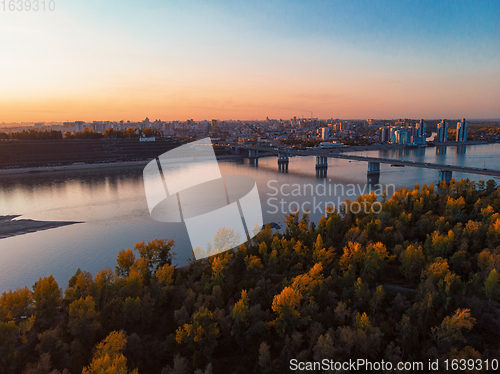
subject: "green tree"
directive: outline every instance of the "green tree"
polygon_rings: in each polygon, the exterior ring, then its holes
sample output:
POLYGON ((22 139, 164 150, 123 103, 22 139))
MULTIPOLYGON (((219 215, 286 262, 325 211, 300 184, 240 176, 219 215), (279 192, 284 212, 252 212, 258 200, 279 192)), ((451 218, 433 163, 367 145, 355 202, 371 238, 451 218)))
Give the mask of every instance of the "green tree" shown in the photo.
POLYGON ((246 290, 242 290, 240 300, 236 302, 233 308, 232 313, 232 318, 234 322, 232 328, 231 334, 235 337, 238 343, 242 346, 244 334, 248 326, 249 300, 248 295, 246 290))
POLYGON ((369 243, 366 248, 366 251, 363 262, 363 270, 361 274, 362 278, 365 275, 369 280, 373 279, 377 276, 378 272, 382 270, 385 265, 385 261, 389 256, 386 246, 380 242, 375 243, 369 243))
POLYGON ((319 361, 330 358, 335 356, 334 339, 333 334, 333 330, 319 336, 315 345, 313 349, 314 354, 313 355, 315 361, 319 361))
POLYGON ((268 342, 262 342, 259 347, 259 365, 264 373, 266 372, 270 372, 271 368, 270 369, 271 363, 271 357, 270 346, 266 343, 268 342))
POLYGON ((85 298, 80 298, 69 305, 68 310, 69 319, 68 324, 68 330, 80 343, 84 348, 88 348, 92 347, 96 334, 101 327, 99 319, 99 314, 96 310, 96 305, 92 296, 88 296, 85 298))
POLYGON ((369 303, 372 311, 374 314, 378 314, 379 309, 382 304, 385 297, 385 293, 384 289, 382 285, 378 285, 369 303))
POLYGON ((493 269, 485 281, 484 288, 485 293, 488 298, 489 303, 488 304, 488 310, 489 310, 492 299, 493 300, 499 296, 500 294, 500 290, 499 275, 496 270, 497 269, 493 269))
POLYGON ((19 331, 19 327, 12 321, 8 322, 0 322, 0 374, 9 374, 15 371, 18 364, 19 358, 19 353, 17 350, 17 346, 19 331))
POLYGON ((194 351, 197 361, 201 358, 199 354, 201 353, 207 360, 211 360, 213 351, 217 345, 217 340, 219 333, 218 323, 214 321, 213 312, 203 307, 193 315, 192 323, 186 324, 176 330, 176 339, 177 343, 185 343, 194 351))
POLYGON ((141 317, 141 300, 139 297, 133 298, 128 296, 123 303, 122 310, 123 322, 124 326, 129 328, 133 326, 140 321, 141 317))
POLYGON ((401 252, 400 258, 402 266, 402 271, 405 277, 410 285, 420 277, 421 272, 425 265, 425 258, 422 246, 409 245, 405 251, 401 252))

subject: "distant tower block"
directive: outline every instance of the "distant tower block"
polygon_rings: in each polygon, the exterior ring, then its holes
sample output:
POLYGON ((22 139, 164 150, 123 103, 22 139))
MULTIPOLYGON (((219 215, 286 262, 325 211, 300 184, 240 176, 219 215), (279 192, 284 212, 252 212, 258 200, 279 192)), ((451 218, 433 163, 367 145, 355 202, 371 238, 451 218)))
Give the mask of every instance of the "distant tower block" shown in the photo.
POLYGON ((328 162, 327 163, 328 158, 325 156, 317 156, 316 159, 316 163, 315 167, 316 171, 316 176, 320 178, 324 178, 327 176, 328 162))
POLYGON ((467 140, 467 135, 468 125, 464 117, 462 120, 463 121, 457 122, 456 141, 457 142, 466 142, 467 140))
POLYGON ((448 140, 448 124, 444 118, 440 123, 439 122, 437 127, 438 137, 438 142, 447 142, 448 140))
POLYGON ((289 161, 289 157, 288 154, 279 152, 281 153, 278 153, 278 170, 282 172, 288 172, 289 161))
POLYGON ((440 169, 439 174, 440 181, 444 181, 448 183, 451 181, 452 177, 452 171, 450 170, 441 170, 440 169))

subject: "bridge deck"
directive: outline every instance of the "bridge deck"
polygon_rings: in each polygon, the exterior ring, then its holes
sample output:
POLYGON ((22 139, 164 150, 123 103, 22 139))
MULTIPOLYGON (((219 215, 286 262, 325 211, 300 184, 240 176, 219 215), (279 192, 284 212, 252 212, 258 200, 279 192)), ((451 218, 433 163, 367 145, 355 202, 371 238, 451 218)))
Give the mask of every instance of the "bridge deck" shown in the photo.
MULTIPOLYGON (((363 156, 334 152, 330 150, 294 150, 284 149, 282 150, 274 150, 273 154, 281 153, 294 154, 298 156, 324 156, 332 158, 348 159, 350 160, 371 162, 402 165, 407 166, 459 172, 495 176, 500 177, 500 170, 469 167, 431 163, 427 163, 415 161, 363 156)), ((259 147, 246 147, 249 149, 270 152, 271 148, 259 147)))

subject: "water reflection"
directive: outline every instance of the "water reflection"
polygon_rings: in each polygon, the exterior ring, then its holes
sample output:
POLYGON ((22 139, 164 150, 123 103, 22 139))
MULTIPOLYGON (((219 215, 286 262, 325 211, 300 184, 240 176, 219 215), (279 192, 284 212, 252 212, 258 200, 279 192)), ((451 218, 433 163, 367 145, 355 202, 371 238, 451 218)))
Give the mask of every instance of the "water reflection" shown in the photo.
POLYGON ((447 151, 447 147, 445 146, 437 146, 436 149, 436 154, 441 155, 446 155, 447 151))
MULTIPOLYGON (((132 248, 136 242, 157 239, 175 239, 176 265, 182 266, 193 255, 185 225, 156 222, 149 215, 142 179, 142 167, 117 170, 106 170, 64 173, 36 174, 0 178, 0 215, 22 214, 24 218, 43 220, 85 221, 84 224, 59 228, 0 240, 0 292, 13 288, 32 285, 40 276, 54 275, 62 288, 78 268, 95 273, 106 267, 114 268, 118 252, 123 249, 132 248)), ((262 206, 264 222, 283 222, 285 214, 292 208, 306 204, 311 211, 311 219, 316 222, 323 213, 324 205, 329 202, 339 204, 345 199, 354 200, 357 195, 389 189, 389 197, 394 188, 406 187, 411 188, 416 184, 438 183, 440 179, 439 170, 413 167, 392 167, 388 164, 381 164, 379 174, 374 178, 367 178, 367 162, 328 158, 327 174, 316 180, 315 157, 290 157, 289 173, 278 173, 277 157, 259 158, 258 168, 250 166, 248 160, 241 162, 220 162, 222 175, 248 175, 257 181, 262 206), (313 187, 314 193, 301 193, 294 195, 294 185, 313 187), (322 184, 340 187, 327 194, 317 193, 322 184), (313 202, 321 208, 315 210, 313 202)), ((464 146, 445 152, 446 148, 402 149, 360 152, 356 154, 367 156, 411 160, 424 162, 463 165, 496 169, 500 155, 500 144, 480 146, 468 146, 466 154, 464 146)), ((490 179, 489 177, 453 172, 453 178, 490 179)))

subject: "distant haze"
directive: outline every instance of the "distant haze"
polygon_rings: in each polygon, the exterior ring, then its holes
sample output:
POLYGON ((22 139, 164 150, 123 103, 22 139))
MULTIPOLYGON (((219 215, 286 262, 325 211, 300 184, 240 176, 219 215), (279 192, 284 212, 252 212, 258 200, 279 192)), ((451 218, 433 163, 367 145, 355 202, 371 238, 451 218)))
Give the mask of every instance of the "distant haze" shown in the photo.
POLYGON ((56 10, 42 12, 0 11, 0 44, 3 48, 0 63, 0 122, 99 120, 141 120, 148 116, 151 120, 250 119, 305 117, 335 118, 500 118, 500 1, 430 1, 410 2, 388 1, 200 1, 96 1, 55 0, 56 10))

